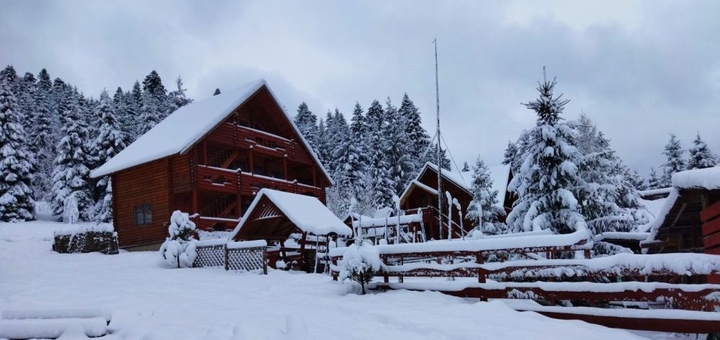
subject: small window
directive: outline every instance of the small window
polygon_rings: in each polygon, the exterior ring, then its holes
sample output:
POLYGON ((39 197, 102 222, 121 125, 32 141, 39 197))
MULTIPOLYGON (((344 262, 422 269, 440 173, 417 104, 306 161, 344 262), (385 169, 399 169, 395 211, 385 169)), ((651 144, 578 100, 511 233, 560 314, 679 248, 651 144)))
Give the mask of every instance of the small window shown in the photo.
POLYGON ((134 210, 135 212, 135 225, 146 225, 152 223, 152 210, 150 204, 141 204, 143 205, 136 206, 134 210))

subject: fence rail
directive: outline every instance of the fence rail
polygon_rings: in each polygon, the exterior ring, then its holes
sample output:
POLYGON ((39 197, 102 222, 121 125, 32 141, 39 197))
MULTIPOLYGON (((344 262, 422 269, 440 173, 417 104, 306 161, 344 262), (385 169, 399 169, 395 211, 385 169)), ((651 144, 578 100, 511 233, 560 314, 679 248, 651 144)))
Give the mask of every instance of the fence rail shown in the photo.
POLYGON ((208 241, 201 241, 196 244, 196 250, 197 256, 193 263, 193 267, 223 267, 227 270, 262 271, 263 274, 267 274, 267 254, 265 241, 231 242, 223 240, 212 240, 208 241))

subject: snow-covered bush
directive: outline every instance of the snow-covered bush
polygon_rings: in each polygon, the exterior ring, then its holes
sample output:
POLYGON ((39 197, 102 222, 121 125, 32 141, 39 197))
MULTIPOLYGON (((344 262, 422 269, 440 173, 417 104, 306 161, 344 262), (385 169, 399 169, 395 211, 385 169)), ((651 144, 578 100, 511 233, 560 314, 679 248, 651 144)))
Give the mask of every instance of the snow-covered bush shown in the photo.
POLYGON ((73 224, 77 222, 80 214, 78 204, 77 196, 77 192, 73 192, 66 198, 64 202, 63 215, 63 221, 69 224, 73 224))
POLYGON ((191 241, 195 240, 196 226, 190 219, 189 215, 176 209, 171 216, 170 223, 168 227, 169 236, 160 248, 160 253, 163 259, 170 264, 179 268, 184 267, 191 267, 197 255, 195 244, 191 241))
POLYGON ((366 293, 365 289, 365 285, 370 282, 375 274, 382 270, 382 264, 379 253, 376 247, 372 245, 369 241, 364 241, 360 239, 356 239, 355 243, 348 247, 343 256, 340 274, 340 278, 343 282, 348 279, 358 282, 361 286, 362 295, 366 293))

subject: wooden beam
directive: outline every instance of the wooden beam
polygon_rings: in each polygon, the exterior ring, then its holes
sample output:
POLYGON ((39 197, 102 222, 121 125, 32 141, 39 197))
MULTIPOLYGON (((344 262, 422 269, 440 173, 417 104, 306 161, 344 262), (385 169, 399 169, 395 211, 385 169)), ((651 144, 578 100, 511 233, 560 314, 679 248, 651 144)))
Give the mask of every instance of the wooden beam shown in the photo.
POLYGON ((222 163, 221 168, 228 168, 232 163, 239 155, 239 150, 236 149, 235 151, 231 153, 227 160, 226 160, 222 163))
POLYGON ((207 146, 207 140, 203 140, 202 144, 203 152, 203 163, 204 165, 208 165, 208 161, 207 146))
POLYGON ((286 154, 283 159, 284 177, 284 178, 287 182, 288 178, 288 173, 287 158, 287 154, 286 154))
POLYGON ((680 218, 687 205, 687 203, 683 203, 680 208, 673 220, 670 226, 669 226, 670 228, 674 227, 680 218))
POLYGON ((253 150, 252 145, 249 150, 249 168, 250 166, 249 172, 252 174, 254 174, 253 154, 253 150))

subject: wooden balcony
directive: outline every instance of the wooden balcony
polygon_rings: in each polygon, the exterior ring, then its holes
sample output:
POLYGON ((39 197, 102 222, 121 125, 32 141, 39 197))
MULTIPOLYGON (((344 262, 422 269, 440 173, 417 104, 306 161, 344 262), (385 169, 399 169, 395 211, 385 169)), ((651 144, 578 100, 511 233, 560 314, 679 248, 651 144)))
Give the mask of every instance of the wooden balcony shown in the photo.
POLYGON ((279 158, 287 157, 288 160, 306 164, 314 164, 312 157, 306 152, 301 144, 293 140, 267 132, 230 123, 226 123, 219 126, 208 138, 208 140, 214 142, 243 149, 251 149, 255 152, 272 157, 279 158))
POLYGON ((310 193, 317 197, 324 197, 324 189, 310 185, 297 182, 244 172, 237 170, 227 169, 203 165, 197 165, 196 169, 198 178, 198 190, 237 194, 249 196, 256 194, 261 188, 268 188, 288 192, 305 194, 310 193))

